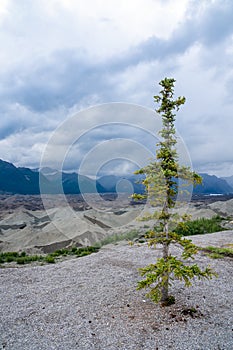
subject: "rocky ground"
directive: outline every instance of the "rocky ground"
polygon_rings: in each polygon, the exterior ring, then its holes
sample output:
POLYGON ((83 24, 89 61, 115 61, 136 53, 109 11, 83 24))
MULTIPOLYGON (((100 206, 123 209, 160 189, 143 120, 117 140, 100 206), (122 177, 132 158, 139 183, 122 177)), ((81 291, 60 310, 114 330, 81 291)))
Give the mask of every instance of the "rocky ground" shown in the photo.
MULTIPOLYGON (((162 307, 153 303, 145 297, 145 290, 136 291, 137 283, 140 279, 138 268, 154 262, 161 256, 161 248, 151 249, 145 244, 130 246, 125 241, 115 245, 104 246, 99 252, 85 257, 66 260, 50 265, 5 265, 0 270, 0 349, 13 350, 64 350, 170 350, 231 350, 233 346, 233 332, 232 305, 233 296, 232 281, 232 258, 212 259, 205 253, 200 250, 193 261, 204 267, 209 265, 218 273, 218 277, 208 281, 194 281, 193 286, 187 289, 179 282, 175 282, 170 291, 176 298, 176 304, 168 307, 162 307)), ((143 205, 130 205, 129 200, 125 198, 116 203, 111 196, 97 204, 93 202, 84 203, 80 198, 70 198, 75 205, 64 205, 63 199, 58 197, 54 208, 52 199, 48 198, 48 206, 46 212, 41 206, 24 208, 25 198, 7 196, 1 199, 0 246, 2 251, 23 250, 48 252, 60 247, 76 244, 92 244, 103 237, 135 228, 145 230, 145 224, 136 220, 143 209, 143 205)), ((212 201, 196 200, 190 203, 189 211, 194 217, 211 217, 218 214, 226 218, 225 225, 232 228, 233 212, 233 199, 212 201)), ((232 246, 233 230, 190 237, 196 245, 203 247, 209 246, 224 247, 232 246)), ((179 255, 181 250, 176 246, 172 246, 172 253, 179 255)), ((32 196, 28 202, 39 203, 40 199, 32 196)))
MULTIPOLYGON (((145 290, 136 291, 137 283, 140 279, 138 268, 154 262, 161 254, 161 250, 148 248, 145 244, 132 246, 123 243, 116 245, 108 245, 95 254, 50 265, 0 269, 0 349, 13 350, 23 349, 28 350, 92 350, 170 350, 231 350, 233 346, 233 335, 232 302, 233 298, 232 279, 232 258, 211 259, 200 251, 194 261, 202 266, 210 265, 220 276, 208 281, 194 281, 192 288, 185 288, 180 282, 175 282, 170 291, 176 298, 176 304, 168 307, 162 307, 153 303, 145 297, 145 290)), ((202 245, 208 245, 218 241, 220 236, 223 244, 231 243, 233 231, 209 235, 195 236, 195 240, 202 245)), ((175 255, 180 252, 176 246, 171 249, 175 255)))

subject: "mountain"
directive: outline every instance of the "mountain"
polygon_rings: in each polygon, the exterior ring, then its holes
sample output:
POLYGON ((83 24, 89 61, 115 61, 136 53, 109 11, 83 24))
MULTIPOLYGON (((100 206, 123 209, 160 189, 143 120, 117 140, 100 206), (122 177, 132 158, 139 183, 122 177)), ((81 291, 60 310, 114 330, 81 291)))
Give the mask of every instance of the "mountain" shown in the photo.
POLYGON ((226 177, 222 177, 223 181, 224 179, 233 189, 233 174, 232 176, 226 177))
MULTIPOLYGON (((31 169, 23 167, 16 167, 12 164, 6 161, 0 160, 0 193, 23 194, 40 194, 40 181, 42 185, 43 193, 57 194, 62 193, 62 189, 65 194, 96 193, 114 193, 118 192, 127 193, 144 193, 144 186, 139 182, 143 179, 143 175, 136 176, 136 175, 121 176, 109 175, 103 176, 96 180, 89 178, 88 176, 80 175, 74 172, 72 173, 60 172, 54 169, 45 168, 40 171, 37 169, 31 169)), ((194 188, 194 194, 224 194, 233 193, 233 188, 229 183, 230 179, 233 179, 233 176, 228 179, 228 183, 225 179, 219 178, 213 175, 201 174, 203 178, 203 184, 194 188)))
POLYGON ((32 194, 30 195, 40 194, 40 181, 42 184, 42 193, 57 194, 62 192, 60 182, 62 179, 62 186, 65 194, 80 194, 80 192, 89 193, 93 193, 97 192, 101 193, 105 193, 107 190, 96 181, 86 176, 80 175, 76 173, 68 173, 64 172, 60 173, 56 170, 48 168, 44 168, 40 173, 37 168, 32 170, 24 167, 16 167, 12 164, 6 161, 0 160, 0 192, 14 194, 32 194))
MULTIPOLYGON (((23 194, 40 194, 39 183, 39 173, 37 173, 28 168, 17 168, 12 164, 6 161, 0 160, 0 192, 5 192, 23 194)), ((42 179, 45 181, 47 179, 42 179)))
POLYGON ((63 189, 65 194, 78 194, 82 192, 83 193, 94 193, 96 192, 103 193, 107 191, 99 184, 99 182, 92 179, 88 177, 83 175, 79 175, 76 173, 67 173, 63 172, 62 175, 62 179, 63 189))
POLYGON ((47 168, 41 170, 50 183, 50 191, 48 187, 47 192, 51 193, 51 188, 53 193, 59 192, 59 182, 62 177, 62 182, 63 190, 65 194, 71 194, 90 193, 111 193, 122 192, 126 193, 133 192, 142 193, 144 190, 144 186, 141 184, 137 184, 138 178, 135 176, 121 176, 109 175, 103 176, 96 180, 91 179, 87 176, 79 175, 75 172, 71 173, 62 172, 62 173, 57 172, 52 169, 47 168), (57 190, 53 189, 57 188, 57 190))
POLYGON ((144 176, 135 176, 137 175, 125 176, 124 176, 107 175, 103 176, 98 179, 98 183, 105 189, 105 192, 109 192, 116 193, 114 192, 131 193, 133 192, 138 193, 143 193, 145 188, 142 184, 137 182, 142 181, 143 177, 144 176))
POLYGON ((199 185, 194 188, 193 193, 196 194, 226 194, 233 193, 233 187, 231 187, 227 181, 214 175, 209 175, 204 173, 199 175, 203 176, 202 177, 203 181, 202 185, 199 185))
POLYGON ((75 172, 69 173, 56 171, 56 170, 48 168, 43 168, 41 171, 46 178, 49 182, 49 187, 46 191, 46 187, 42 189, 44 193, 61 193, 60 185, 60 181, 62 181, 62 187, 65 194, 76 194, 85 193, 106 192, 104 188, 96 181, 88 177, 83 175, 79 175, 75 172))
POLYGON ((114 175, 106 175, 101 177, 98 180, 99 184, 106 190, 104 191, 114 193, 116 192, 116 185, 119 179, 120 178, 114 175))

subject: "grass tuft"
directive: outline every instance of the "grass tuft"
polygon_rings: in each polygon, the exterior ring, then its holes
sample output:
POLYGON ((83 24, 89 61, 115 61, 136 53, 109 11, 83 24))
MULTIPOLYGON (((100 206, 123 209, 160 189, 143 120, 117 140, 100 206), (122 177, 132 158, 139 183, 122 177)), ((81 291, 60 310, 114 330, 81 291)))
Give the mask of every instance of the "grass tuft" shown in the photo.
POLYGON ((73 247, 70 249, 66 248, 62 249, 60 249, 52 253, 48 254, 44 256, 40 255, 27 255, 26 252, 12 252, 0 253, 0 264, 15 262, 20 265, 28 264, 36 261, 48 263, 56 263, 56 259, 62 256, 66 256, 71 255, 78 257, 82 257, 96 252, 100 249, 98 247, 90 246, 88 247, 80 247, 82 248, 73 247))
POLYGON ((229 248, 221 248, 210 246, 204 248, 200 247, 199 250, 200 250, 207 253, 210 257, 215 259, 220 258, 228 257, 233 258, 233 249, 229 248))
POLYGON ((197 219, 195 220, 189 221, 185 223, 178 224, 175 230, 174 231, 178 234, 185 236, 195 235, 211 233, 217 232, 221 231, 226 230, 221 224, 224 219, 218 215, 216 215, 210 219, 204 218, 197 219))
POLYGON ((105 238, 95 245, 98 247, 101 247, 108 244, 116 244, 117 242, 124 241, 124 240, 131 241, 134 239, 139 237, 139 232, 137 230, 133 230, 124 233, 114 234, 105 238))

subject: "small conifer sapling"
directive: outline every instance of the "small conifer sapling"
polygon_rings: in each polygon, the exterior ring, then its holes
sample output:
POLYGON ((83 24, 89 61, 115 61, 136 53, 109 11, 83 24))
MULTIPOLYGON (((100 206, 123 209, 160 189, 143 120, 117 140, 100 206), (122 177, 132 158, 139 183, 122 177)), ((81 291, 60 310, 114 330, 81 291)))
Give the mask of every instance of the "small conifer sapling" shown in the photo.
POLYGON ((159 84, 163 87, 158 96, 154 96, 155 102, 159 104, 159 108, 155 111, 162 117, 163 128, 160 132, 161 140, 157 145, 156 158, 143 168, 137 171, 136 174, 144 174, 145 178, 142 182, 145 185, 146 191, 145 195, 134 194, 133 198, 137 200, 145 198, 150 201, 153 211, 141 219, 146 220, 156 220, 156 226, 147 233, 148 242, 149 246, 154 247, 158 244, 162 245, 162 257, 158 259, 155 264, 151 264, 139 270, 144 279, 138 282, 138 289, 145 288, 149 288, 147 295, 155 302, 161 302, 164 306, 174 301, 174 297, 169 295, 169 287, 175 279, 183 281, 186 287, 191 285, 191 281, 195 276, 199 279, 204 278, 209 279, 216 274, 211 268, 207 267, 202 269, 196 264, 190 264, 190 260, 193 259, 193 255, 197 253, 198 249, 190 240, 183 237, 175 232, 175 226, 184 224, 188 217, 187 215, 179 216, 174 209, 179 188, 178 184, 180 179, 188 186, 191 184, 194 186, 202 182, 202 178, 189 167, 179 165, 178 154, 176 148, 177 143, 175 126, 174 124, 176 115, 175 113, 185 102, 185 97, 179 97, 174 100, 174 89, 175 79, 171 78, 165 78, 159 84), (182 248, 182 252, 180 257, 171 255, 170 250, 170 244, 179 244, 182 248), (159 204, 161 210, 157 210, 159 204))

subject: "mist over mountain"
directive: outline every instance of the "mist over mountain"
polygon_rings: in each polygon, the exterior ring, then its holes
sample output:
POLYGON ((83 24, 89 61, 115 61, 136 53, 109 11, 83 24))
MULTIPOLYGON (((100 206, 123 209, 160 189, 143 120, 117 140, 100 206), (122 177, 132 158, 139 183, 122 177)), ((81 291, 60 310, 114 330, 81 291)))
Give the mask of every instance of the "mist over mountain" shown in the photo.
MULTIPOLYGON (((68 194, 93 193, 113 193, 117 192, 128 193, 143 193, 145 187, 139 182, 142 180, 142 176, 137 176, 132 174, 124 176, 108 175, 103 176, 97 179, 93 179, 89 177, 75 173, 60 172, 54 169, 49 168, 39 169, 32 169, 21 167, 16 167, 11 163, 1 160, 0 161, 0 193, 21 194, 40 194, 40 189, 43 189, 42 193, 55 194, 63 193, 68 194)), ((196 194, 226 194, 233 193, 233 176, 228 178, 218 178, 217 176, 205 174, 200 174, 203 179, 203 184, 195 187, 193 193, 196 194)))
POLYGON ((232 176, 224 177, 221 178, 224 180, 233 188, 233 174, 232 176))

